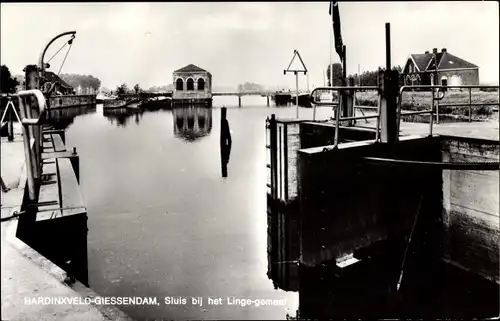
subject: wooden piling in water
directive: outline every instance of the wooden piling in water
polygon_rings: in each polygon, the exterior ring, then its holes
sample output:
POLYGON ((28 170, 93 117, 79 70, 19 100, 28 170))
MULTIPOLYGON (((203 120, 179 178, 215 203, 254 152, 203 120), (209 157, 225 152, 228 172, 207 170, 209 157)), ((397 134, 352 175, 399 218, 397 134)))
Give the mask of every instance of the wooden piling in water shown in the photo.
POLYGON ((221 107, 221 114, 220 137, 220 145, 221 161, 221 165, 222 177, 224 178, 228 176, 227 171, 227 165, 229 161, 231 147, 232 143, 230 131, 229 124, 227 120, 227 111, 226 107, 221 107))

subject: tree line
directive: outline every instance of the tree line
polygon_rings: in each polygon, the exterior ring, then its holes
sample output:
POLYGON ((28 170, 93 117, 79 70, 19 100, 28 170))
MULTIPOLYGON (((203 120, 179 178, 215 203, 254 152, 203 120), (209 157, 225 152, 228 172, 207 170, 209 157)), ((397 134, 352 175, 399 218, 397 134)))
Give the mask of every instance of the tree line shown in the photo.
POLYGON ((10 71, 8 67, 5 65, 1 65, 0 68, 0 92, 5 94, 10 93, 15 93, 17 86, 21 84, 20 83, 16 78, 12 76, 10 71))
POLYGON ((96 91, 98 91, 101 85, 101 80, 91 75, 68 74, 61 74, 59 77, 63 80, 69 85, 75 89, 76 89, 80 86, 82 88, 92 88, 96 91))
MULTIPOLYGON (((348 76, 354 78, 354 84, 362 86, 377 86, 377 82, 378 74, 379 70, 384 70, 385 68, 380 67, 375 71, 365 71, 358 75, 358 73, 352 74, 348 76)), ((328 86, 342 86, 342 66, 339 62, 331 65, 333 80, 333 84, 330 84, 330 66, 327 67, 327 71, 326 73, 328 86)), ((394 67, 393 66, 393 70, 398 70, 400 73, 400 83, 403 79, 402 74, 402 66, 398 65, 394 67)))
POLYGON ((238 92, 261 92, 265 91, 265 87, 259 84, 246 82, 243 84, 238 85, 238 92))

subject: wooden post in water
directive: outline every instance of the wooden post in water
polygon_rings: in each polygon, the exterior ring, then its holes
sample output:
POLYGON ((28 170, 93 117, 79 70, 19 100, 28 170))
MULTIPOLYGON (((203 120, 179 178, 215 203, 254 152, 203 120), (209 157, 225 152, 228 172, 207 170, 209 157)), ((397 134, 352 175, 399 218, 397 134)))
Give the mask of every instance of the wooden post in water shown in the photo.
POLYGON ((267 107, 270 107, 270 99, 269 95, 265 96, 267 97, 267 107))
POLYGON ((227 111, 226 107, 221 107, 221 114, 220 137, 220 143, 221 161, 221 165, 222 177, 225 178, 228 176, 227 171, 227 165, 229 161, 231 147, 232 143, 229 125, 226 115, 227 115, 227 111))
POLYGON ((242 106, 241 101, 241 95, 238 95, 238 107, 241 107, 242 106))

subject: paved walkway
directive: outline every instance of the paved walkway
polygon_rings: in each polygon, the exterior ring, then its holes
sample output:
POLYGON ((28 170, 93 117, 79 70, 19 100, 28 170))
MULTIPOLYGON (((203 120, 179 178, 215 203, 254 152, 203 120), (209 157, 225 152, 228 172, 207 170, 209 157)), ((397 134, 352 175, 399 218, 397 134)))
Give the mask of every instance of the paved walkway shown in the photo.
MULTIPOLYGON (((83 320, 87 321, 116 320, 133 320, 124 313, 112 306, 97 306, 89 304, 76 305, 68 304, 27 304, 26 300, 30 299, 54 297, 75 298, 97 296, 96 293, 77 282, 70 287, 63 282, 66 275, 64 271, 32 249, 15 236, 18 220, 12 219, 1 223, 1 321, 44 320, 83 320)), ((2 218, 12 215, 14 211, 19 211, 24 191, 24 184, 26 176, 24 166, 24 150, 20 127, 16 126, 14 142, 8 142, 7 138, 1 138, 1 176, 10 191, 1 193, 1 208, 2 218)))
MULTIPOLYGON (((499 132, 499 119, 498 113, 494 113, 493 119, 486 121, 462 122, 433 124, 433 134, 456 136, 477 138, 486 139, 499 140, 500 137, 499 132)), ((429 133, 430 126, 428 123, 406 122, 402 121, 400 125, 401 135, 424 135, 429 133)), ((376 120, 371 119, 366 122, 363 120, 358 120, 357 126, 376 127, 376 120)), ((355 116, 370 115, 374 115, 374 112, 365 111, 364 114, 358 111, 355 116)))
MULTIPOLYGON (((467 137, 497 140, 499 140, 499 123, 497 119, 496 121, 475 122, 467 123, 469 122, 434 124, 433 126, 433 134, 467 137)), ((430 124, 420 123, 401 122, 401 131, 405 134, 425 134, 429 133, 430 124)))

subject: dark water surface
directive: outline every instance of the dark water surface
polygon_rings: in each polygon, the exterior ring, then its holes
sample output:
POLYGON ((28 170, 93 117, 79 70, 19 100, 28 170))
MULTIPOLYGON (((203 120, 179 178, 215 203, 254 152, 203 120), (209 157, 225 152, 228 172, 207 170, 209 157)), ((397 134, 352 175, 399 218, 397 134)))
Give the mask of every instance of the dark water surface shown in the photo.
MULTIPOLYGON (((67 136, 68 147, 76 146, 80 157, 80 164, 82 193, 88 207, 88 266, 90 287, 102 296, 127 296, 158 297, 159 306, 119 306, 129 315, 139 320, 158 318, 177 319, 209 318, 222 319, 285 319, 287 314, 294 315, 298 307, 298 294, 274 289, 272 281, 268 279, 266 199, 266 181, 265 118, 273 113, 282 116, 295 117, 295 108, 278 108, 256 107, 228 108, 227 116, 232 134, 232 146, 228 168, 228 178, 222 178, 219 144, 220 126, 220 109, 188 109, 130 114, 104 112, 99 104, 94 112, 78 116, 68 123, 67 136), (246 299, 285 299, 286 305, 241 307, 227 304, 226 297, 246 299), (187 304, 166 305, 164 297, 187 298, 187 304), (203 297, 203 306, 191 306, 191 297, 203 297), (209 306, 207 297, 223 299, 222 304, 209 306)), ((321 108, 317 110, 318 118, 325 118, 331 115, 331 108, 321 108)), ((312 117, 312 110, 301 108, 300 117, 312 117)))

